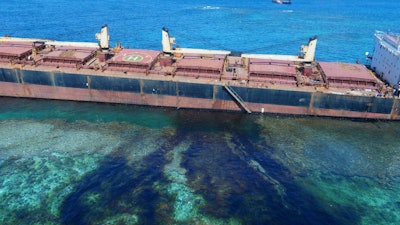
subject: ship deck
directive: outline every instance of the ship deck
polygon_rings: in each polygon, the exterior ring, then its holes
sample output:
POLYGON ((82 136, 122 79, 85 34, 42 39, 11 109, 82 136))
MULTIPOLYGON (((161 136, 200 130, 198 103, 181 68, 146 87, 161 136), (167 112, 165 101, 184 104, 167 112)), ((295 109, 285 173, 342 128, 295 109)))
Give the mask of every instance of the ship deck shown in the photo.
POLYGON ((46 46, 34 47, 36 42, 1 42, 0 47, 0 66, 4 68, 17 68, 26 70, 56 72, 115 77, 128 78, 135 78, 153 80, 166 80, 171 81, 248 87, 311 92, 337 93, 351 95, 375 96, 380 95, 384 96, 388 92, 382 82, 378 79, 368 70, 363 65, 325 62, 314 62, 306 64, 293 61, 249 58, 245 58, 240 56, 203 54, 184 54, 166 55, 159 51, 138 49, 113 49, 106 54, 93 47, 71 46, 46 46))

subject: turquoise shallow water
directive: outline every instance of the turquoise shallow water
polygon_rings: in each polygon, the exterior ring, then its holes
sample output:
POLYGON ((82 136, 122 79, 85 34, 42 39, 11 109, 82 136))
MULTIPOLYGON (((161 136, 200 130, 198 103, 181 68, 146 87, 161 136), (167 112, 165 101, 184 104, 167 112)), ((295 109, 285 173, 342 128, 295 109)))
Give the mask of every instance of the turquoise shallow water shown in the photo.
MULTIPOLYGON (((400 224, 400 165, 399 122, 375 121, 361 121, 308 117, 290 117, 270 115, 249 115, 90 103, 0 98, 0 224, 400 224)), ((326 1, 295 1, 289 6, 276 5, 268 1, 153 1, 117 1, 107 0, 100 3, 89 1, 12 1, 0 2, 1 27, 0 33, 14 36, 47 38, 68 41, 95 41, 94 35, 105 22, 111 28, 111 42, 121 41, 123 45, 138 48, 160 49, 161 27, 166 26, 182 47, 224 49, 260 53, 296 54, 300 45, 305 43, 310 36, 318 35, 317 60, 353 62, 364 57, 364 52, 372 50, 374 30, 396 30, 400 5, 398 1, 346 0, 326 1)))
POLYGON ((399 122, 371 121, 360 121, 307 117, 287 117, 268 115, 250 115, 138 107, 132 106, 5 98, 1 98, 0 116, 0 195, 1 203, 0 220, 2 224, 398 224, 400 220, 399 207, 400 144, 395 141, 400 131, 399 122))

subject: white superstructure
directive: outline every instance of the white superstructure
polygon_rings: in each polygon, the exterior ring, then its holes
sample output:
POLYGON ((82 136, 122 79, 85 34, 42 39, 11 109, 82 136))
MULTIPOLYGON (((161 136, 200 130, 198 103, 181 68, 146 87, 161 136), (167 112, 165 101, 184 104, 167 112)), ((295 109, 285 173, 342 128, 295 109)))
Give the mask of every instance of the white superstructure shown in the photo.
POLYGON ((316 36, 312 38, 311 37, 307 45, 302 45, 299 54, 296 56, 285 55, 265 54, 242 54, 242 57, 249 58, 255 58, 273 60, 285 60, 297 62, 313 62, 315 59, 315 55, 317 42, 317 38, 316 36))
POLYGON ((101 30, 101 32, 96 34, 96 39, 99 40, 100 44, 99 42, 100 48, 104 51, 108 51, 109 47, 109 42, 110 38, 109 34, 108 27, 107 25, 104 25, 101 30))
POLYGON ((169 34, 168 30, 164 27, 162 30, 162 44, 163 52, 166 53, 183 53, 202 54, 213 54, 228 55, 232 52, 229 51, 221 50, 212 50, 202 49, 184 48, 176 47, 176 40, 174 37, 170 37, 169 34))
POLYGON ((390 34, 385 32, 377 31, 375 34, 375 47, 371 64, 371 68, 380 76, 391 85, 394 85, 400 82, 400 34, 390 34))
MULTIPOLYGON (((283 55, 261 54, 241 54, 241 57, 246 58, 253 58, 273 60, 284 60, 298 62, 313 62, 315 59, 315 55, 317 40, 316 36, 309 40, 308 44, 301 46, 300 52, 297 56, 283 55)), ((164 53, 184 53, 207 54, 214 54, 227 55, 231 54, 231 51, 219 50, 195 49, 190 48, 186 48, 174 47, 176 44, 176 40, 174 37, 170 37, 168 30, 164 27, 162 30, 162 47, 164 53)))
POLYGON ((46 45, 54 46, 77 47, 81 47, 96 48, 100 47, 103 51, 109 49, 109 40, 110 38, 107 25, 104 25, 101 30, 101 32, 96 34, 96 37, 98 41, 99 39, 99 43, 89 42, 73 42, 57 41, 46 39, 26 38, 10 37, 8 36, 4 37, 0 37, 0 42, 42 42, 46 45))

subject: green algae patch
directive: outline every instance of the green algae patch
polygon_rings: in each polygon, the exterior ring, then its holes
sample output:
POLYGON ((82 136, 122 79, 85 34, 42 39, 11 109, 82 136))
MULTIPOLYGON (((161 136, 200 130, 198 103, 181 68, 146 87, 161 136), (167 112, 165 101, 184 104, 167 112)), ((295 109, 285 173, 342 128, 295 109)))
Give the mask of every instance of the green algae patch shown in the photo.
MULTIPOLYGON (((68 123, 62 120, 48 120, 39 122, 28 120, 6 120, 0 122, 0 134, 2 138, 0 152, 0 201, 0 223, 5 224, 19 224, 25 221, 37 221, 41 224, 59 224, 60 210, 64 200, 75 191, 75 185, 79 183, 84 176, 97 169, 103 159, 128 142, 124 139, 129 135, 136 136, 135 130, 142 128, 120 123, 94 124, 83 121, 68 123)), ((94 205, 100 197, 90 193, 85 200, 89 203, 94 205)), ((125 216, 119 215, 108 220, 109 225, 125 216)), ((137 221, 133 215, 129 215, 122 221, 137 221)), ((135 156, 135 162, 141 159, 147 152, 135 156)), ((143 144, 151 143, 147 141, 143 144)))
POLYGON ((390 224, 394 225, 400 223, 400 213, 398 209, 399 207, 400 197, 398 194, 400 191, 400 180, 397 178, 388 183, 384 184, 378 180, 365 177, 344 177, 339 175, 329 174, 311 174, 306 177, 299 177, 296 181, 318 198, 322 206, 328 211, 335 213, 339 209, 348 208, 352 208, 357 211, 360 218, 359 224, 366 225, 380 224, 385 225, 390 224))
POLYGON ((79 158, 74 160, 73 164, 60 164, 60 160, 53 160, 48 157, 43 158, 37 157, 30 159, 19 159, 15 161, 3 163, 0 176, 2 181, 1 185, 0 194, 1 201, 0 206, 3 209, 1 215, 2 224, 18 224, 20 219, 25 220, 26 218, 19 216, 22 214, 29 216, 31 220, 41 221, 45 218, 55 220, 60 216, 59 211, 63 199, 73 191, 71 183, 77 182, 85 170, 87 172, 92 170, 96 161, 96 156, 91 155, 79 158), (72 167, 79 168, 80 173, 70 169, 70 165, 72 167), (18 163, 18 167, 14 166, 18 163))
POLYGON ((371 122, 315 118, 311 119, 305 118, 282 117, 278 120, 268 117, 261 117, 257 122, 261 128, 261 135, 274 149, 270 155, 289 170, 299 188, 313 196, 325 211, 341 220, 345 217, 360 224, 400 224, 400 214, 398 210, 400 200, 398 194, 400 190, 398 178, 400 174, 399 163, 400 155, 398 142, 393 142, 397 137, 400 130, 396 123, 382 122, 371 122))
POLYGON ((139 220, 137 216, 129 214, 122 213, 120 214, 106 218, 100 221, 97 221, 98 224, 106 225, 123 224, 129 225, 138 224, 139 220))

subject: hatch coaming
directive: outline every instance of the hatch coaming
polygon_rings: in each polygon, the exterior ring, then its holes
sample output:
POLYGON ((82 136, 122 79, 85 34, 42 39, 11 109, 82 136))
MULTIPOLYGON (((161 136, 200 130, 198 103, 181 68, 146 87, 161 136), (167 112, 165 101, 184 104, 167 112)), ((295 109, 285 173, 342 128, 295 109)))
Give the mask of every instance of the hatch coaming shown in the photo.
POLYGON ((225 52, 202 51, 198 52, 166 52, 151 50, 123 48, 119 46, 110 49, 108 45, 109 38, 108 33, 103 26, 101 35, 97 35, 101 43, 58 42, 54 41, 38 41, 34 39, 17 39, 11 39, 1 42, 0 49, 0 57, 3 53, 2 64, 32 70, 54 70, 62 72, 71 72, 75 69, 77 73, 88 74, 101 74, 101 76, 126 77, 138 77, 147 76, 155 80, 167 80, 186 81, 196 83, 214 83, 253 88, 284 89, 328 92, 333 91, 347 94, 355 90, 359 93, 367 95, 385 93, 384 86, 378 79, 361 65, 336 63, 318 63, 308 58, 314 55, 316 38, 311 38, 308 45, 302 47, 302 52, 312 54, 302 60, 296 60, 290 57, 280 58, 281 57, 267 58, 274 55, 229 54, 225 52), (357 76, 354 67, 360 72, 357 76), (6 57, 10 55, 15 58, 10 59, 6 57), (21 47, 17 48, 11 48, 12 45, 21 47), (34 46, 38 43, 44 43, 39 46, 34 46))

